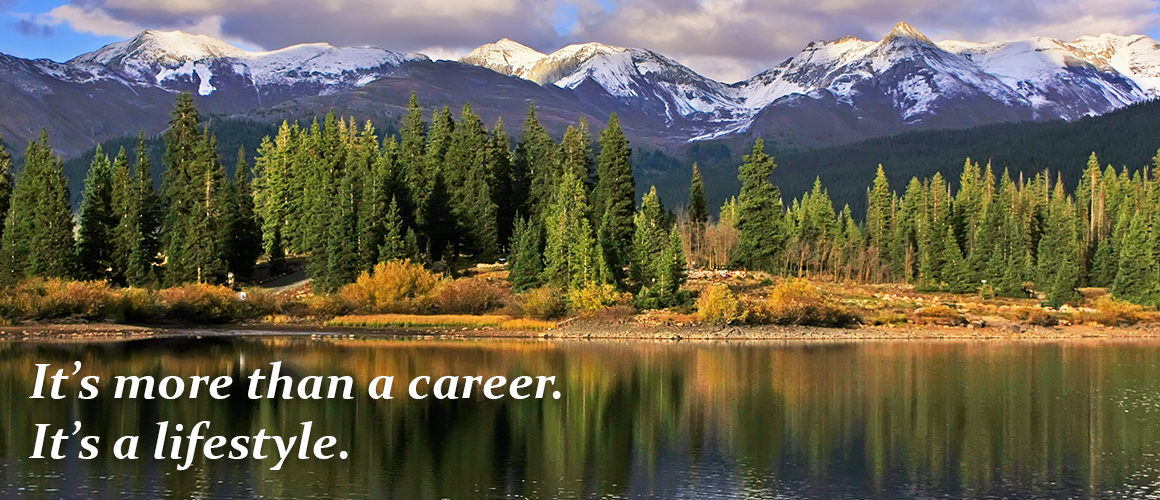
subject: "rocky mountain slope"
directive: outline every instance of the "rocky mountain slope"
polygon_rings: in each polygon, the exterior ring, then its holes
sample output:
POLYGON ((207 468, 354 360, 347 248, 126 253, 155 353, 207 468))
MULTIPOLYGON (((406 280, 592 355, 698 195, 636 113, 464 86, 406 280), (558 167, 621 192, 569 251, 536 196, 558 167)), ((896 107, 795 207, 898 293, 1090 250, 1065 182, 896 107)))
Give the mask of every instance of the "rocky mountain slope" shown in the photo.
POLYGON ((934 41, 902 22, 878 42, 848 38, 808 44, 799 54, 749 79, 729 84, 712 80, 655 51, 593 43, 570 45, 547 55, 507 39, 479 47, 459 61, 431 61, 425 56, 367 47, 345 48, 307 43, 269 52, 246 51, 212 38, 176 32, 149 31, 62 63, 0 55, 0 132, 15 150, 46 126, 60 152, 69 157, 100 140, 164 129, 175 91, 192 91, 202 112, 260 120, 309 119, 332 108, 345 115, 384 122, 396 120, 412 90, 428 108, 472 102, 489 122, 503 117, 510 130, 518 129, 530 102, 539 104, 555 132, 584 115, 598 128, 611 112, 619 113, 634 143, 678 150, 691 141, 725 139, 740 142, 762 136, 781 149, 810 149, 914 130, 962 128, 997 122, 1069 120, 1100 114, 1154 98, 1160 90, 1160 44, 1145 36, 1099 35, 1068 42, 1047 38, 998 42, 934 41))

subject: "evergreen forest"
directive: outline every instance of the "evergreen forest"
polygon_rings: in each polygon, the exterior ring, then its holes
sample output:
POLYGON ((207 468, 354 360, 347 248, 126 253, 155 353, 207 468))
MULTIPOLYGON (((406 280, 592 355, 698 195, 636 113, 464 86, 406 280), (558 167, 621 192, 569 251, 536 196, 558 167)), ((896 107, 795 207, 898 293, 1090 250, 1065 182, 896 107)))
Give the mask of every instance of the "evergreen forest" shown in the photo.
MULTIPOLYGON (((409 260, 453 275, 462 263, 506 262, 515 292, 547 286, 565 293, 571 303, 610 305, 629 293, 636 306, 647 310, 690 302, 682 287, 689 268, 761 270, 776 275, 876 283, 909 283, 922 290, 1014 297, 1040 296, 1054 306, 1079 303, 1081 287, 1106 287, 1118 298, 1150 306, 1160 305, 1160 192, 1151 163, 1136 169, 1104 165, 1094 152, 1071 190, 1058 173, 1045 169, 1029 174, 967 159, 956 175, 891 180, 880 165, 865 192, 865 210, 855 213, 846 202, 839 210, 819 176, 802 196, 787 200, 775 184, 777 164, 759 139, 735 169, 740 188, 712 218, 703 175, 696 161, 689 165, 688 199, 678 214, 665 207, 655 188, 638 190, 631 150, 615 114, 598 133, 582 121, 568 128, 558 142, 539 124, 532 104, 518 137, 509 136, 503 123, 485 124, 468 103, 461 110, 439 109, 427 115, 415 94, 396 134, 330 114, 307 125, 286 122, 263 138, 257 150, 221 157, 217 131, 200 117, 189 93, 179 95, 163 140, 159 166, 144 135, 110 155, 99 145, 92 155, 75 215, 64 163, 54 153, 46 133, 28 144, 20 170, 0 147, 0 254, 0 285, 37 277, 100 281, 127 287, 167 287, 190 283, 249 282, 259 260, 275 274, 291 259, 303 259, 316 293, 335 292, 384 262, 409 260)), ((707 158, 721 155, 705 146, 707 158)))

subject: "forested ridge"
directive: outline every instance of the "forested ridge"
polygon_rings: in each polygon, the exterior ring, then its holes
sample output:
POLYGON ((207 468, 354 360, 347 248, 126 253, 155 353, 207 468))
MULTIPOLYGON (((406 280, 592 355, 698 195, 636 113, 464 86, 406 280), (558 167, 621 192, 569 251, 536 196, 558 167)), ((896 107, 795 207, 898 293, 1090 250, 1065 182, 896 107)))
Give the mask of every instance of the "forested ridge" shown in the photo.
POLYGON ((285 122, 252 153, 238 151, 231 179, 218 152, 217 133, 201 120, 189 94, 180 94, 164 139, 160 167, 154 169, 146 138, 139 137, 132 159, 124 146, 111 157, 99 146, 91 161, 75 221, 70 206, 68 181, 45 133, 28 145, 18 177, 7 152, 0 156, 6 180, 0 183, 0 207, 6 215, 0 240, 0 280, 9 285, 34 276, 103 281, 125 286, 152 287, 248 280, 260 258, 276 270, 290 256, 303 256, 317 292, 332 292, 373 271, 378 262, 409 260, 455 273, 457 262, 493 262, 506 257, 515 292, 546 286, 566 293, 570 301, 609 306, 629 293, 639 308, 663 307, 689 302, 681 288, 688 266, 759 270, 781 275, 878 283, 912 283, 918 289, 1017 297, 1041 292, 1051 304, 1078 303, 1078 287, 1107 287, 1119 298, 1154 306, 1160 298, 1160 220, 1160 190, 1155 186, 1153 162, 1136 169, 1104 165, 1093 152, 1073 189, 1050 169, 1027 174, 967 160, 955 177, 910 178, 902 190, 881 166, 866 192, 865 217, 857 217, 848 203, 836 209, 826 184, 817 176, 811 190, 796 199, 784 198, 775 183, 778 167, 760 139, 735 171, 741 186, 711 223, 705 178, 696 163, 689 165, 688 200, 679 216, 664 207, 654 188, 639 198, 629 145, 615 116, 595 135, 584 120, 569 128, 557 143, 538 122, 533 104, 518 137, 508 136, 503 123, 484 124, 468 105, 454 113, 444 106, 427 119, 414 94, 397 134, 379 134, 374 126, 330 115, 308 126, 285 122), (160 189, 155 189, 154 170, 161 171, 160 189))

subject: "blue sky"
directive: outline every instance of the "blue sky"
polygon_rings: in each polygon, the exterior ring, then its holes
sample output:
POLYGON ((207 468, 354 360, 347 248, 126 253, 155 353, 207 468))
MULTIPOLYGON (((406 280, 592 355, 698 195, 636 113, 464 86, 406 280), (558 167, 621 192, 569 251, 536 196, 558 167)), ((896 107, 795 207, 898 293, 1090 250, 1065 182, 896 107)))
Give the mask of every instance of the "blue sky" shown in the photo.
POLYGON ((61 61, 129 37, 145 28, 174 29, 217 37, 248 49, 274 49, 293 44, 324 41, 337 45, 371 45, 398 51, 422 52, 436 58, 457 58, 476 46, 507 37, 547 53, 568 44, 592 41, 657 50, 706 75, 727 82, 746 78, 800 51, 808 42, 850 36, 878 40, 898 21, 908 21, 933 39, 996 40, 1046 36, 1069 40, 1088 33, 1147 34, 1160 39, 1160 0, 817 0, 539 0, 0 0, 0 52, 26 58, 46 58, 61 61))
POLYGON ((32 16, 45 13, 65 3, 60 1, 28 0, 20 0, 10 3, 0 0, 0 6, 5 5, 3 20, 4 25, 0 29, 0 52, 24 58, 46 58, 62 61, 120 39, 115 36, 104 36, 87 33, 76 33, 67 22, 52 26, 37 24, 32 16))

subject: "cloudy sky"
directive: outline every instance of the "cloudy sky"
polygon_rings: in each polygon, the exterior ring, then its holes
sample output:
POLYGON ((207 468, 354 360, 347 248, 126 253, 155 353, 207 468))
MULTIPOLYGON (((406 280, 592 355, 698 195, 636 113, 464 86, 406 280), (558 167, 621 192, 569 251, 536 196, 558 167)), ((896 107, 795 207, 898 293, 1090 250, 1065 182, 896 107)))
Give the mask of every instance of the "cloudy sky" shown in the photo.
POLYGON ((1103 33, 1160 35, 1160 0, 811 0, 465 0, 0 0, 0 52, 23 57, 43 57, 61 61, 133 35, 146 28, 175 29, 217 37, 250 50, 274 49, 298 43, 323 41, 336 45, 371 45, 398 51, 423 52, 435 58, 457 58, 476 46, 507 37, 547 53, 570 43, 597 41, 614 45, 648 48, 665 54, 706 75, 727 82, 742 80, 799 52, 809 41, 850 36, 879 40, 897 21, 907 21, 935 40, 952 39, 975 41, 1047 36, 1070 40, 1082 35, 1103 33))

